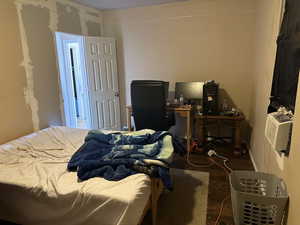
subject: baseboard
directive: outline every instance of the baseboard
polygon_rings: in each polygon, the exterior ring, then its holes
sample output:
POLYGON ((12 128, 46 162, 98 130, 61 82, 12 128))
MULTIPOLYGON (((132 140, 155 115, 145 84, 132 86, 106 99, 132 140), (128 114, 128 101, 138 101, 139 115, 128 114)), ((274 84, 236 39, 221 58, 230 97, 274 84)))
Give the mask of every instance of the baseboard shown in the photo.
POLYGON ((249 155, 252 163, 256 172, 258 171, 258 169, 253 156, 252 153, 251 149, 249 149, 249 155))

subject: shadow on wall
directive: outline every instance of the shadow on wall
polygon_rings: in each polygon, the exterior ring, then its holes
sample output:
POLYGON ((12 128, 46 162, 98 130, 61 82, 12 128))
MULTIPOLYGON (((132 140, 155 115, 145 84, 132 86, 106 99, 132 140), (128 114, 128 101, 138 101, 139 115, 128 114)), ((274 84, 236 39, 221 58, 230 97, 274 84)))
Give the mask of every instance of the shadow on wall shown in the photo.
MULTIPOLYGON (((245 112, 241 111, 241 109, 236 105, 234 101, 226 90, 221 88, 219 91, 219 106, 221 110, 222 108, 222 104, 226 98, 227 104, 228 102, 229 107, 234 108, 240 111, 245 114, 245 112)), ((249 118, 246 118, 244 122, 242 124, 242 140, 245 141, 248 146, 249 146, 252 132, 253 129, 251 125, 250 126, 249 118)))

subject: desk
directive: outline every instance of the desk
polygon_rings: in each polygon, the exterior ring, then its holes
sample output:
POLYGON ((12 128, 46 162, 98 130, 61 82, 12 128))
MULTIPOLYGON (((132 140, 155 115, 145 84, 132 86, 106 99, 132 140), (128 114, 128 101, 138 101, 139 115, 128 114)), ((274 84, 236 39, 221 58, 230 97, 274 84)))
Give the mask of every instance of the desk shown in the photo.
POLYGON ((198 135, 200 139, 200 142, 204 143, 205 142, 206 130, 206 122, 213 121, 217 121, 215 122, 219 123, 223 121, 229 121, 233 123, 234 134, 233 135, 234 142, 234 146, 236 150, 235 153, 239 155, 241 148, 241 124, 245 119, 244 115, 242 114, 236 116, 232 116, 214 115, 216 116, 210 115, 197 115, 197 114, 193 116, 196 120, 196 125, 199 131, 198 135))
MULTIPOLYGON (((187 140, 186 147, 188 152, 190 152, 191 136, 192 136, 191 133, 191 113, 192 107, 190 106, 184 106, 180 107, 167 107, 168 112, 169 111, 173 111, 182 117, 186 117, 186 130, 187 140)), ((133 131, 131 129, 132 126, 131 125, 132 107, 130 106, 126 106, 127 116, 127 126, 129 131, 133 131)))

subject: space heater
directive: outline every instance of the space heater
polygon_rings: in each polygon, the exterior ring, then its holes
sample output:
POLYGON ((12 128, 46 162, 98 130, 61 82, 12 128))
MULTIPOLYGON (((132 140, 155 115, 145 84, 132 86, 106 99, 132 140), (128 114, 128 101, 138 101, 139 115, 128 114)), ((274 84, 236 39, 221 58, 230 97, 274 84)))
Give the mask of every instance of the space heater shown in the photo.
POLYGON ((289 144, 291 135, 292 127, 292 119, 289 115, 283 114, 279 112, 273 112, 275 113, 270 113, 267 118, 265 131, 265 135, 268 141, 271 145, 273 149, 274 150, 281 153, 286 151, 289 150, 289 144))

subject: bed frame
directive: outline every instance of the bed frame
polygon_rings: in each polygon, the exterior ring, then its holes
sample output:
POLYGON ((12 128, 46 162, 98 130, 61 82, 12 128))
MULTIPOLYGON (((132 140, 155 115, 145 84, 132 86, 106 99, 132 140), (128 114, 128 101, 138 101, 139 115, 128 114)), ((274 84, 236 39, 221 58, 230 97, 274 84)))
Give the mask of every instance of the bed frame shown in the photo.
POLYGON ((149 199, 143 212, 142 216, 138 225, 141 225, 146 215, 149 209, 150 210, 152 211, 152 225, 156 225, 157 219, 157 207, 159 198, 162 193, 164 187, 162 182, 161 179, 155 178, 151 178, 151 193, 149 199))

